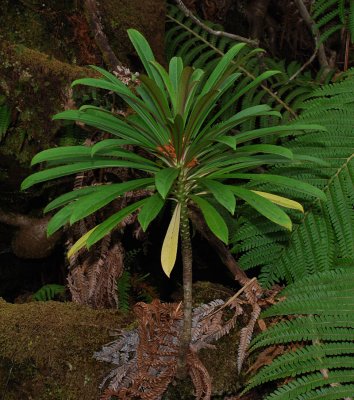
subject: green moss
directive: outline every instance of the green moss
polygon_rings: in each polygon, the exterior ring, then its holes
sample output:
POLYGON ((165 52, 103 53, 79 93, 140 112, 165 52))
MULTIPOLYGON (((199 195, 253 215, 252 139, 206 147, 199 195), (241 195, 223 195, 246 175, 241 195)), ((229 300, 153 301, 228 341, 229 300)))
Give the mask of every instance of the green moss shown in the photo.
POLYGON ((45 54, 25 47, 21 45, 13 45, 8 42, 3 42, 0 46, 0 91, 6 96, 8 104, 14 112, 14 126, 6 136, 0 147, 0 151, 3 155, 13 157, 21 164, 29 165, 31 159, 37 152, 54 144, 54 139, 60 124, 52 122, 51 116, 64 109, 69 97, 70 84, 75 78, 92 75, 91 70, 62 62, 45 54))
MULTIPOLYGON (((46 302, 39 302, 23 304, 8 304, 0 299, 0 313, 2 321, 0 328, 0 384, 8 378, 9 365, 13 367, 8 386, 9 396, 6 400, 32 397, 41 400, 64 400, 97 399, 99 394, 98 387, 102 379, 112 368, 111 364, 97 362, 92 356, 94 352, 100 350, 102 346, 113 340, 109 333, 114 328, 134 329, 136 325, 132 314, 122 314, 114 310, 95 310, 70 303, 46 302), (21 394, 25 387, 26 396, 21 394)), ((236 365, 239 331, 247 319, 247 314, 244 321, 240 316, 239 325, 227 335, 218 341, 215 348, 202 350, 199 355, 201 360, 208 370, 213 382, 213 395, 215 399, 238 392, 244 382, 244 373, 238 374, 236 365)), ((195 296, 203 303, 219 297, 229 298, 229 291, 220 285, 204 282, 200 282, 194 285, 195 296)), ((170 385, 163 400, 194 400, 192 383, 187 380, 170 385)), ((243 369, 248 370, 248 361, 243 369)))
POLYGON ((45 302, 37 302, 18 305, 10 304, 0 300, 1 325, 0 330, 0 380, 2 384, 8 380, 6 400, 32 398, 40 400, 67 400, 90 399, 98 398, 99 394, 98 387, 103 377, 109 370, 111 366, 107 364, 99 363, 93 359, 93 353, 100 349, 102 345, 111 341, 110 331, 126 325, 129 320, 129 316, 124 316, 113 310, 95 310, 69 303, 45 302))
POLYGON ((26 46, 51 55, 64 61, 73 61, 71 49, 76 47, 74 42, 70 45, 69 38, 73 36, 73 26, 66 16, 76 11, 76 1, 72 0, 67 0, 58 2, 54 1, 12 0, 3 0, 2 5, 2 28, 0 36, 2 40, 7 40, 18 44, 22 44, 26 46))
POLYGON ((148 40, 158 60, 163 63, 164 41, 164 30, 166 10, 164 0, 150 0, 134 2, 130 0, 122 0, 118 2, 115 0, 102 0, 100 4, 105 32, 110 40, 110 44, 120 60, 129 65, 131 61, 128 56, 134 53, 133 48, 128 38, 127 29, 132 28, 138 29, 148 40))

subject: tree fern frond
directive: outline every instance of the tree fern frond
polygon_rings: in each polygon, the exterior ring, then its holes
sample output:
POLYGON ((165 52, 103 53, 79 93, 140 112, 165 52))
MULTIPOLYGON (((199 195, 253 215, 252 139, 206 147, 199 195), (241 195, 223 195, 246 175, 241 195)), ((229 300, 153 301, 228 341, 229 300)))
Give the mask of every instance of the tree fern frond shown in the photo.
MULTIPOLYGON (((290 282, 317 271, 325 271, 334 268, 338 260, 345 258, 354 260, 354 216, 352 210, 354 206, 353 194, 354 166, 353 156, 354 142, 354 117, 351 109, 354 80, 351 74, 347 79, 315 90, 301 105, 303 111, 297 119, 303 123, 316 123, 320 122, 329 130, 325 132, 314 132, 304 135, 300 135, 285 144, 296 156, 315 156, 326 162, 326 165, 317 165, 310 162, 291 163, 275 166, 270 172, 308 182, 323 190, 326 195, 326 202, 314 200, 307 196, 299 196, 294 192, 286 190, 287 194, 301 201, 307 210, 288 237, 288 242, 279 238, 285 239, 284 234, 276 227, 276 231, 267 231, 259 223, 260 217, 247 216, 247 223, 250 227, 245 230, 245 223, 241 222, 237 233, 231 237, 234 252, 240 254, 239 262, 244 269, 261 266, 260 280, 266 286, 283 279, 290 282), (250 247, 253 238, 255 244, 250 247)), ((284 190, 268 184, 263 184, 251 187, 261 191, 284 194, 284 190)))
POLYGON ((116 285, 119 302, 119 309, 125 312, 129 311, 130 309, 130 300, 131 280, 131 276, 130 272, 125 270, 119 279, 117 279, 117 283, 116 285))
POLYGON ((56 284, 48 284, 43 286, 37 291, 37 292, 32 295, 33 299, 37 301, 47 301, 52 300, 57 296, 64 293, 65 291, 65 286, 56 284))
POLYGON ((343 29, 349 30, 352 44, 354 39, 354 26, 353 19, 354 5, 351 0, 315 0, 312 12, 312 18, 314 19, 317 28, 320 32, 320 43, 326 42, 333 34, 343 29))
POLYGON ((249 381, 246 391, 270 381, 287 379, 287 382, 265 398, 271 400, 288 400, 336 398, 341 399, 344 393, 353 395, 354 379, 354 271, 337 269, 309 276, 291 285, 279 294, 279 298, 284 299, 261 314, 262 318, 283 316, 281 321, 274 324, 254 338, 251 344, 250 353, 262 347, 287 344, 291 345, 288 351, 274 359, 271 364, 264 366, 249 381), (291 376, 296 378, 288 381, 291 376))
MULTIPOLYGON (((333 371, 329 377, 325 379, 322 373, 316 373, 307 375, 294 380, 283 386, 272 394, 266 397, 265 400, 286 400, 298 398, 297 396, 299 396, 323 385, 325 380, 328 385, 341 383, 352 382, 354 377, 354 370, 348 369, 350 370, 337 371, 333 371)), ((336 393, 338 394, 338 390, 336 393)))
POLYGON ((326 341, 336 341, 340 340, 345 341, 350 341, 353 337, 353 330, 354 320, 353 316, 349 317, 345 316, 317 316, 311 318, 311 322, 308 318, 299 318, 288 321, 283 321, 257 336, 251 345, 251 352, 259 348, 276 344, 282 344, 306 340, 306 341, 311 340, 314 336, 326 341))
MULTIPOLYGON (((175 55, 181 56, 185 63, 206 69, 212 69, 218 57, 224 54, 234 42, 229 38, 221 36, 216 36, 208 32, 185 16, 176 6, 168 5, 168 21, 166 39, 166 52, 168 60, 175 55)), ((296 109, 295 105, 308 95, 313 86, 318 86, 320 81, 315 82, 308 73, 302 74, 293 81, 288 80, 300 67, 295 61, 286 66, 284 61, 277 62, 270 58, 263 57, 262 62, 268 70, 279 70, 279 74, 268 78, 266 87, 259 81, 253 90, 246 90, 247 96, 240 95, 238 100, 243 107, 247 107, 266 102, 284 113, 284 122, 295 115, 296 109), (289 97, 289 103, 279 91, 285 91, 289 97), (292 91, 300 86, 303 87, 301 91, 292 91)), ((257 54, 248 52, 247 58, 242 51, 234 61, 242 75, 237 85, 232 89, 232 93, 236 93, 246 87, 250 82, 255 81, 262 72, 257 54)), ((267 117, 262 119, 262 126, 271 126, 279 123, 278 120, 267 117)), ((223 30, 220 26, 204 21, 208 26, 218 30, 223 30)), ((254 122, 244 124, 243 129, 249 129, 254 122)), ((228 93, 225 98, 230 99, 232 94, 228 93)))

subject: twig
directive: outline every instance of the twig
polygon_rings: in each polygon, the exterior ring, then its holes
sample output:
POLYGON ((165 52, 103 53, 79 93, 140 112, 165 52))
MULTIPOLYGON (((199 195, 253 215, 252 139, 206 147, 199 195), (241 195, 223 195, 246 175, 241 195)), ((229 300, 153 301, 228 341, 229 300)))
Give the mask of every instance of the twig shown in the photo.
MULTIPOLYGON (((214 46, 204 38, 198 34, 190 28, 186 26, 176 19, 170 15, 166 15, 170 20, 181 26, 186 30, 195 36, 206 44, 217 53, 222 56, 225 54, 221 50, 214 46)), ((281 105, 294 117, 298 116, 291 108, 287 103, 286 103, 278 96, 271 90, 266 86, 260 83, 260 87, 270 95, 275 101, 281 105)), ((238 69, 251 79, 257 79, 254 75, 246 69, 239 64, 238 69)))
POLYGON ((115 70, 117 66, 122 66, 122 63, 118 59, 109 44, 107 37, 103 31, 103 27, 101 21, 101 17, 100 17, 96 2, 95 0, 84 0, 84 12, 88 23, 90 28, 93 33, 95 41, 102 54, 103 59, 106 64, 111 70, 115 70))
POLYGON ((315 50, 308 61, 304 64, 303 64, 301 68, 290 77, 288 81, 289 82, 295 79, 302 71, 306 69, 308 65, 309 65, 313 62, 316 57, 318 52, 318 48, 316 46, 315 50))
POLYGON ((230 304, 237 298, 245 291, 249 288, 248 287, 252 285, 258 279, 255 277, 248 281, 235 295, 234 295, 227 300, 227 302, 222 305, 213 312, 210 314, 207 315, 202 319, 209 318, 219 312, 230 304))
MULTIPOLYGON (((318 59, 321 66, 325 68, 329 68, 329 64, 326 56, 325 49, 323 43, 319 44, 320 38, 320 34, 319 30, 316 26, 315 22, 312 18, 306 6, 302 0, 294 0, 299 10, 301 16, 304 20, 308 27, 312 33, 314 39, 316 51, 314 55, 318 54, 318 59)), ((310 63, 308 61, 307 65, 310 63)))
POLYGON ((186 16, 190 18, 198 25, 208 32, 216 36, 221 36, 229 38, 233 40, 243 42, 247 44, 252 47, 258 47, 259 43, 258 40, 254 40, 250 39, 237 35, 222 31, 218 31, 214 30, 205 24, 196 17, 185 5, 182 0, 175 0, 178 7, 186 16))

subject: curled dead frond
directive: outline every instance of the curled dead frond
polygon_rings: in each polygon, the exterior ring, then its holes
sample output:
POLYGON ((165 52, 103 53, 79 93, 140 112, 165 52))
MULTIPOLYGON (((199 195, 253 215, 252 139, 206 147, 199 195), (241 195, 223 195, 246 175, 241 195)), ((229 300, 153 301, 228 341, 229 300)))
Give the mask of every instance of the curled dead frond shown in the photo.
MULTIPOLYGON (((107 387, 101 399, 109 399, 111 395, 121 399, 130 399, 157 400, 161 398, 168 385, 174 380, 177 372, 177 361, 179 352, 183 313, 182 303, 174 303, 170 304, 162 303, 158 300, 154 300, 151 304, 137 303, 134 309, 138 322, 138 329, 121 333, 120 338, 106 346, 99 352, 95 354, 96 359, 112 363, 116 366, 105 379, 102 385, 107 387)), ((210 375, 198 356, 198 351, 203 348, 214 348, 213 343, 228 333, 235 325, 237 317, 242 314, 241 300, 234 298, 224 308, 225 302, 219 299, 193 309, 192 328, 192 340, 187 358, 187 367, 195 388, 195 397, 199 400, 209 400, 211 396, 211 380, 210 375)))

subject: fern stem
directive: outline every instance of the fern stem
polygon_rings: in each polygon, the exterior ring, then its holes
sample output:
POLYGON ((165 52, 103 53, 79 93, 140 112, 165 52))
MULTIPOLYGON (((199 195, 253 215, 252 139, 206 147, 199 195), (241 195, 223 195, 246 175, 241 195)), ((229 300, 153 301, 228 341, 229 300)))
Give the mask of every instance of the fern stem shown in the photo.
MULTIPOLYGON (((217 53, 223 57, 224 53, 216 47, 214 46, 204 38, 195 32, 190 28, 179 21, 167 13, 167 18, 179 25, 192 34, 197 38, 205 43, 217 53)), ((286 103, 265 85, 261 84, 262 89, 264 90, 281 105, 294 117, 297 116, 296 112, 286 103)), ((254 80, 256 78, 253 74, 239 64, 238 69, 250 78, 254 80)))

